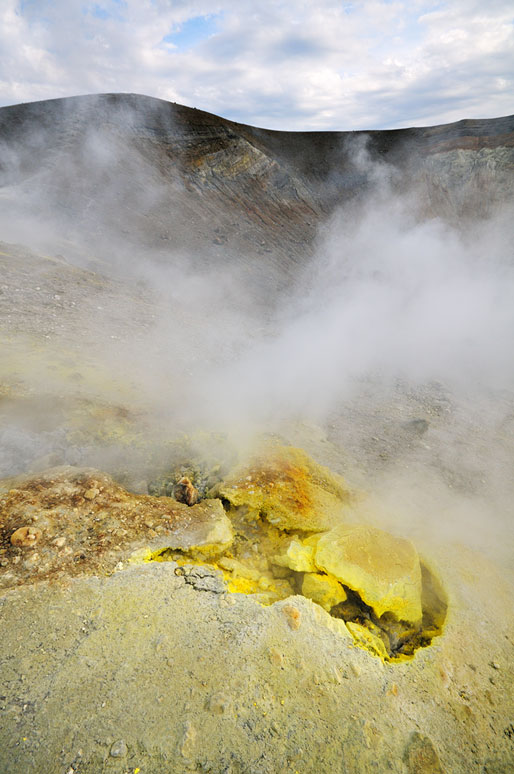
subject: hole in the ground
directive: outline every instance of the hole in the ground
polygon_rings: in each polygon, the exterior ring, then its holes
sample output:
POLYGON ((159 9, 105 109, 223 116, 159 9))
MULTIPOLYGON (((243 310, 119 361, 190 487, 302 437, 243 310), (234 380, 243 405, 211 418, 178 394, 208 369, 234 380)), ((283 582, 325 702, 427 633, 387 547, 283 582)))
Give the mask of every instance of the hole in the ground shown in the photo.
POLYGON ((358 625, 359 629, 354 626, 349 627, 355 637, 361 640, 361 645, 390 661, 401 660, 412 657, 418 648, 430 645, 434 637, 441 635, 447 611, 447 598, 441 584, 425 563, 421 559, 422 591, 421 595, 422 615, 421 623, 416 625, 397 619, 394 614, 387 612, 378 618, 371 606, 367 605, 355 591, 343 586, 347 595, 347 600, 333 607, 329 614, 342 619, 348 624, 358 625))
POLYGON ((341 478, 315 463, 300 450, 289 447, 273 447, 267 454, 222 480, 219 469, 211 470, 209 476, 184 464, 160 484, 159 493, 168 495, 172 491, 170 483, 188 473, 203 496, 219 498, 231 524, 234 536, 229 548, 225 544, 217 553, 211 544, 208 558, 202 548, 185 551, 166 549, 155 552, 147 560, 206 563, 222 571, 229 591, 254 595, 261 604, 270 604, 299 593, 321 606, 333 617, 343 620, 357 644, 385 661, 395 662, 411 658, 417 649, 428 646, 442 631, 447 609, 447 599, 441 583, 425 562, 420 559, 412 543, 377 529, 352 521, 352 496, 341 478))
POLYGON ((174 560, 181 564, 211 565, 223 573, 229 591, 253 594, 260 603, 268 605, 299 593, 343 621, 356 643, 387 661, 410 658, 417 648, 425 646, 442 631, 447 605, 443 587, 410 542, 360 523, 358 499, 341 478, 313 461, 301 450, 269 443, 257 458, 221 477, 221 467, 213 462, 195 467, 184 461, 161 482, 160 496, 135 495, 114 482, 109 476, 90 469, 54 468, 36 475, 2 482, 0 587, 5 588, 52 578, 113 572, 126 562, 174 560), (184 477, 195 488, 194 497, 172 502, 165 493, 184 485, 184 477), (201 490, 200 484, 210 480, 214 486, 201 490))
MULTIPOLYGON (((228 507, 227 511, 234 528, 234 540, 230 547, 214 559, 205 559, 200 552, 193 550, 161 549, 148 556, 145 561, 175 561, 181 564, 195 563, 208 565, 222 571, 229 592, 251 594, 262 604, 268 605, 296 594, 305 596, 321 606, 334 617, 343 620, 358 645, 386 661, 403 661, 412 657, 417 649, 429 646, 434 638, 442 633, 447 610, 447 598, 441 583, 425 563, 420 559, 421 583, 420 595, 421 617, 419 621, 404 621, 391 610, 378 615, 372 604, 366 604, 359 592, 315 566, 315 547, 320 538, 320 534, 294 533, 279 530, 261 517, 249 521, 247 510, 228 507), (293 570, 286 562, 298 568, 293 570)), ((395 564, 395 556, 389 556, 391 563, 395 564)))

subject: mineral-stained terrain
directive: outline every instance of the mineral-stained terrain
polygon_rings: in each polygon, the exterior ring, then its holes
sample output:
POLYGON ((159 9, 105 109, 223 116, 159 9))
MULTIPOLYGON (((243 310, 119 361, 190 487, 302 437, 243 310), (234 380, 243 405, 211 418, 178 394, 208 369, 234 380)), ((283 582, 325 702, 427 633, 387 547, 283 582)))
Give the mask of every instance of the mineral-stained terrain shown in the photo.
MULTIPOLYGON (((2 536, 0 582, 4 589, 47 579, 56 581, 83 574, 108 574, 123 567, 123 562, 175 561, 182 564, 190 558, 211 570, 223 569, 228 591, 251 593, 260 604, 269 604, 300 593, 323 607, 334 617, 347 623, 344 635, 353 634, 356 642, 386 661, 410 657, 418 647, 429 645, 433 637, 441 634, 448 604, 441 584, 419 558, 412 543, 358 522, 359 510, 351 506, 351 495, 342 480, 295 448, 266 445, 247 467, 240 468, 212 488, 205 499, 186 505, 173 498, 131 494, 97 471, 77 468, 55 468, 37 475, 1 481, 0 526, 2 536)), ((199 495, 190 479, 177 477, 199 495)))
MULTIPOLYGON (((286 133, 244 126, 198 111, 135 95, 99 95, 0 109, 0 632, 0 770, 9 774, 40 772, 47 774, 178 774, 189 771, 234 774, 372 774, 506 774, 514 768, 514 631, 512 609, 513 400, 507 383, 490 396, 458 395, 441 382, 412 386, 400 380, 386 388, 367 374, 354 395, 342 396, 319 421, 293 413, 249 436, 200 426, 205 412, 195 387, 237 356, 276 336, 275 325, 340 205, 355 213, 386 180, 388 195, 408 195, 414 219, 443 222, 469 233, 495 211, 508 223, 514 200, 514 118, 465 121, 446 126, 365 133, 286 133), (229 315, 246 310, 239 337, 226 333, 237 325, 229 315)), ((234 372, 244 394, 246 378, 273 383, 273 369, 263 374, 234 372)), ((212 383, 213 406, 227 385, 212 383)))

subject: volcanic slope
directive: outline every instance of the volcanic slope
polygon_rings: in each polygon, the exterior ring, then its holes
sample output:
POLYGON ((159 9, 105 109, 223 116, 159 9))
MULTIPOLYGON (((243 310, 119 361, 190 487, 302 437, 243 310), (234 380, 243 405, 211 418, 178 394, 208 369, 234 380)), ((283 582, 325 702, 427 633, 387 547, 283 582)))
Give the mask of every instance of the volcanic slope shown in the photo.
POLYGON ((164 261, 170 250, 184 252, 192 260, 215 264, 231 262, 254 273, 256 282, 268 293, 272 284, 292 280, 302 259, 311 252, 320 225, 337 206, 364 195, 377 183, 377 170, 398 190, 415 190, 421 214, 455 220, 489 214, 498 205, 512 200, 514 192, 514 116, 485 120, 468 120, 436 127, 364 132, 280 132, 245 126, 198 110, 139 95, 107 94, 45 101, 0 108, 0 200, 2 207, 2 239, 22 243, 30 231, 31 247, 50 243, 58 253, 84 250, 83 243, 110 254, 137 243, 161 253, 164 261))

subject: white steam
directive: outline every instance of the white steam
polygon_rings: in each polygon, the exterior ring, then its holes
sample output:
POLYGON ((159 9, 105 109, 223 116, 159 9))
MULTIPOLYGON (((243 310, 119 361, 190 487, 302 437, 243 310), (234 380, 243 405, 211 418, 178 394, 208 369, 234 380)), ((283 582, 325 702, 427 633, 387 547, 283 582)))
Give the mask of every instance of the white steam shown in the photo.
MULTIPOLYGON (((340 428, 332 433, 335 443, 349 448, 373 472, 376 461, 388 455, 383 479, 377 474, 374 488, 397 507, 401 491, 413 514, 422 489, 427 507, 447 513, 448 536, 471 520, 481 541, 489 508, 496 508, 502 525, 511 499, 512 430, 514 379, 514 219, 509 208, 465 224, 419 215, 424 209, 417 183, 409 186, 385 165, 372 163, 363 144, 353 146, 353 173, 367 184, 367 193, 340 207, 320 230, 314 252, 292 279, 272 252, 264 257, 195 248, 195 228, 188 221, 187 199, 171 154, 156 164, 145 145, 138 146, 111 125, 86 132, 70 154, 64 147, 56 166, 44 135, 35 134, 28 149, 11 142, 3 148, 4 176, 0 238, 63 254, 63 278, 71 262, 97 273, 67 307, 52 313, 74 361, 102 379, 123 385, 116 399, 120 405, 136 396, 147 433, 170 439, 180 431, 215 430, 251 437, 255 432, 280 432, 283 425, 307 421, 340 428), (453 410, 430 424, 426 443, 412 444, 401 423, 419 417, 431 420, 435 381, 453 410), (454 501, 443 498, 441 486, 469 494, 454 501), (395 418, 389 411, 399 384, 401 393, 395 418), (433 397, 409 402, 411 393, 426 394, 433 397), (475 496, 477 481, 485 487, 475 496), (60 179, 53 189, 55 169, 60 179)), ((40 431, 38 422, 2 417, 0 459, 3 474, 21 472, 28 459, 58 450, 61 461, 102 466, 106 452, 72 447, 57 418, 40 431)), ((41 354, 31 388, 59 406, 68 395, 87 394, 88 381, 72 382, 59 368, 43 370, 41 354)), ((205 227, 213 232, 217 213, 205 211, 205 227)), ((48 299, 35 312, 62 297, 50 285, 48 299)), ((122 124, 129 128, 140 117, 125 115, 122 124)), ((66 284, 64 299, 72 299, 73 289, 66 284)), ((24 277, 26 287, 44 281, 24 277)), ((31 359, 21 351, 21 362, 31 359)))
MULTIPOLYGON (((368 199, 359 217, 342 209, 332 221, 298 287, 277 316, 269 334, 249 337, 243 350, 236 345, 234 357, 219 368, 212 366, 193 392, 200 413, 205 409, 226 421, 252 418, 259 423, 275 422, 287 417, 302 416, 323 420, 344 397, 354 393, 363 378, 372 378, 387 388, 399 379, 414 387, 437 379, 456 391, 511 389, 514 383, 514 358, 512 352, 514 328, 514 266, 512 259, 512 228, 505 220, 489 221, 468 236, 440 221, 416 223, 400 199, 382 196, 368 199)), ((230 339, 236 344, 246 321, 235 315, 230 339)), ((220 338, 227 338, 227 330, 220 329, 220 338)))

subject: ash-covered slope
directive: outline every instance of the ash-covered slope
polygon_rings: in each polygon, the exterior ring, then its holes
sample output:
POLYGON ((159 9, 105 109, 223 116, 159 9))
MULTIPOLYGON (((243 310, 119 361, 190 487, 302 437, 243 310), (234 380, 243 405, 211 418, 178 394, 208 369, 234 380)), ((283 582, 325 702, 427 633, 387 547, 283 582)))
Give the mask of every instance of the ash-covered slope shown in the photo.
POLYGON ((91 250, 119 248, 122 242, 150 247, 164 253, 177 249, 199 260, 213 262, 234 260, 257 273, 256 281, 291 276, 295 265, 310 251, 319 226, 337 206, 367 192, 380 179, 388 178, 396 190, 413 189, 420 214, 455 220, 488 213, 499 203, 512 200, 514 189, 514 116, 489 120, 469 120, 438 127, 366 132, 280 132, 249 127, 197 110, 143 96, 124 94, 110 94, 45 101, 0 109, 0 199, 2 210, 2 238, 21 242, 20 234, 37 243, 36 237, 68 239, 76 244, 86 240, 91 250))

